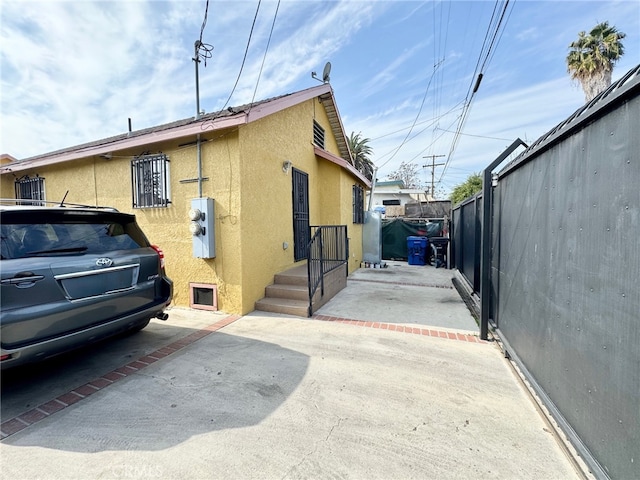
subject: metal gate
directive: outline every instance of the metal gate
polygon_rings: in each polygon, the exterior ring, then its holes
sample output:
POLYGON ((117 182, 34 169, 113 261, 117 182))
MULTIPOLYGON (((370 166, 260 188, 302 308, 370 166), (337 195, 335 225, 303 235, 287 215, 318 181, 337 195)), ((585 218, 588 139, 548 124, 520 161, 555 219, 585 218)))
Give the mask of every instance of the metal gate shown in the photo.
POLYGON ((307 249, 310 238, 309 214, 308 176, 309 175, 293 167, 292 175, 293 229, 294 253, 294 261, 299 261, 307 258, 307 249))
POLYGON ((504 158, 498 158, 485 169, 481 237, 476 233, 481 211, 472 206, 479 198, 457 207, 453 213, 455 262, 477 291, 476 278, 480 269, 481 338, 489 322, 508 354, 596 478, 637 478, 640 447, 640 357, 638 353, 640 338, 638 273, 640 269, 640 196, 638 190, 640 168, 640 64, 533 144, 492 178, 491 174, 504 158), (478 263, 478 244, 482 255, 478 263))

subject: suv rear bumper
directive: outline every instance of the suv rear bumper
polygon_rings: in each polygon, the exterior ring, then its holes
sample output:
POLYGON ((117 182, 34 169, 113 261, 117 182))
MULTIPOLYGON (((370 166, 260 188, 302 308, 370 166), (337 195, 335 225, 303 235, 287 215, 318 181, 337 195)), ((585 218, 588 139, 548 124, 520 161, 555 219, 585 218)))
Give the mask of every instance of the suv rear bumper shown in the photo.
POLYGON ((0 349, 0 354, 3 358, 8 355, 0 364, 2 370, 29 363, 40 361, 65 352, 138 328, 150 319, 162 314, 164 310, 171 302, 173 293, 173 284, 169 278, 164 277, 158 280, 158 287, 162 294, 161 301, 156 303, 141 311, 117 318, 107 322, 61 336, 14 349, 0 349))

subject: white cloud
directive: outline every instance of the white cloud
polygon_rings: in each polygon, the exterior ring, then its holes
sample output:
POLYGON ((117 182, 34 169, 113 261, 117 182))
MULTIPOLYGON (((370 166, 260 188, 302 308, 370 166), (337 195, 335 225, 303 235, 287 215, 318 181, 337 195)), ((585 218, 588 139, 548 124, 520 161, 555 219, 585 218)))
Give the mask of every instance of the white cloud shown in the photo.
POLYGON ((531 27, 517 33, 515 37, 516 38, 520 41, 531 41, 536 39, 540 36, 538 29, 535 27, 531 27))
MULTIPOLYGON (((554 80, 490 96, 473 104, 463 132, 469 135, 462 135, 448 167, 466 174, 479 171, 494 160, 516 137, 532 142, 566 118, 582 105, 582 94, 578 91, 567 93, 566 78, 554 80)), ((381 166, 377 177, 382 178, 397 169, 403 160, 421 165, 426 161, 424 157, 430 155, 449 155, 460 112, 459 107, 435 123, 428 119, 414 129, 414 133, 422 132, 409 140, 391 162, 387 162, 390 153, 395 151, 406 135, 406 129, 398 131, 400 127, 410 125, 412 119, 405 115, 392 114, 374 119, 369 118, 357 123, 358 129, 364 131, 366 137, 375 137, 370 133, 397 132, 372 141, 375 165, 381 166)))
POLYGON ((8 64, 10 73, 2 75, 2 91, 11 93, 2 96, 3 126, 3 151, 16 152, 21 158, 127 131, 127 117, 132 117, 139 128, 166 121, 166 114, 183 110, 186 97, 183 82, 177 82, 185 63, 179 56, 188 58, 188 53, 174 46, 185 15, 171 11, 171 4, 160 4, 160 11, 166 11, 166 15, 158 14, 158 6, 140 2, 115 2, 111 3, 69 2, 20 3, 4 2, 3 7, 3 24, 6 29, 7 48, 3 50, 3 67, 8 64), (10 137, 5 137, 5 131, 11 132, 10 137))
MULTIPOLYGON (((206 1, 121 0, 102 2, 73 0, 31 1, 0 0, 2 45, 0 53, 1 151, 22 158, 126 132, 128 117, 138 129, 192 116, 195 112, 194 41, 199 37, 206 1)), ((333 66, 331 81, 347 133, 356 131, 371 139, 380 178, 396 169, 402 160, 422 164, 424 156, 449 153, 461 106, 467 93, 493 6, 492 2, 326 1, 281 1, 273 35, 259 83, 256 100, 299 90, 317 84, 310 71, 320 72, 328 60, 333 66), (426 100, 417 118, 428 85, 426 100), (434 64, 445 60, 434 72, 434 64), (405 142, 412 123, 416 124, 405 142)), ((636 0, 617 2, 517 2, 475 100, 443 183, 483 168, 507 146, 516 136, 532 141, 564 119, 583 103, 582 90, 570 84, 564 63, 567 45, 578 33, 606 19, 626 33, 626 53, 614 72, 614 79, 640 62, 640 8, 636 0)), ((215 47, 212 57, 199 65, 201 107, 210 112, 221 108, 229 96, 239 71, 258 2, 211 0, 203 40, 215 47)), ((263 0, 242 76, 230 104, 247 103, 253 98, 277 3, 263 0)))
POLYGON ((366 98, 371 96, 381 91, 390 83, 398 80, 399 72, 399 68, 410 60, 415 56, 416 52, 424 48, 425 43, 419 43, 404 51, 387 66, 372 77, 363 87, 363 97, 366 98))

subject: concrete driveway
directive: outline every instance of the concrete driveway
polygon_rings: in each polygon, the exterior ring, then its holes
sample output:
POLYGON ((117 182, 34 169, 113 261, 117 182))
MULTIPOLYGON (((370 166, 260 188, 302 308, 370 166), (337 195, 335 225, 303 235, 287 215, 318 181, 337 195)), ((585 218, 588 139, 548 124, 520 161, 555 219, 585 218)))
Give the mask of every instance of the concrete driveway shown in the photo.
POLYGON ((398 479, 413 478, 569 479, 581 478, 494 343, 478 341, 476 324, 450 283, 451 271, 396 263, 383 271, 360 270, 350 277, 347 287, 310 319, 254 312, 243 317, 173 308, 168 322, 154 322, 140 334, 109 342, 47 364, 3 374, 2 409, 1 478, 12 479, 121 479, 304 478, 398 479))

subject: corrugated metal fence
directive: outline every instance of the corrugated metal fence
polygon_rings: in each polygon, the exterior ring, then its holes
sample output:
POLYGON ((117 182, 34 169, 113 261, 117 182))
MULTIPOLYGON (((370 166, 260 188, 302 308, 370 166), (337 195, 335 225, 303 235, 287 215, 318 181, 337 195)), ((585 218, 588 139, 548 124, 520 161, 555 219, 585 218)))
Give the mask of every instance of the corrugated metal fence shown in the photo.
POLYGON ((490 284, 489 318, 512 358, 518 363, 597 478, 640 478, 640 65, 605 92, 531 146, 498 174, 498 183, 492 190, 490 271, 481 273, 480 246, 483 200, 481 195, 455 208, 452 215, 453 261, 477 292, 484 277, 490 284))

